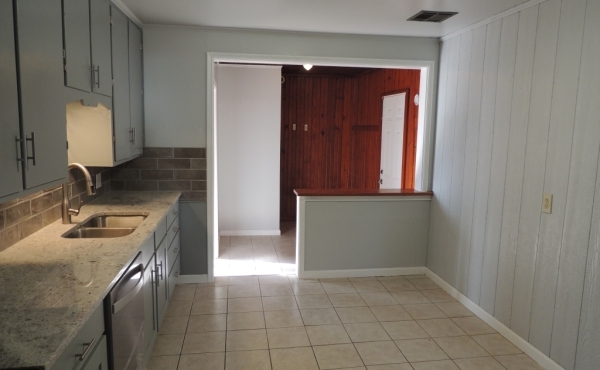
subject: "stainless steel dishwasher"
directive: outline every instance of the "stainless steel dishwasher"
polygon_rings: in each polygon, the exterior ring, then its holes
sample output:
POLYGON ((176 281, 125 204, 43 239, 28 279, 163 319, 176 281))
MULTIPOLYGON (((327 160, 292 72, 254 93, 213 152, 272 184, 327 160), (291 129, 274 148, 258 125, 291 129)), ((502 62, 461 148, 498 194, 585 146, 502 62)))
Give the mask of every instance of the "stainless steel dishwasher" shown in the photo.
POLYGON ((142 261, 141 253, 139 253, 106 298, 104 303, 107 323, 107 331, 109 362, 109 368, 113 370, 144 370, 143 329, 144 325, 144 301, 142 292, 144 267, 142 261))

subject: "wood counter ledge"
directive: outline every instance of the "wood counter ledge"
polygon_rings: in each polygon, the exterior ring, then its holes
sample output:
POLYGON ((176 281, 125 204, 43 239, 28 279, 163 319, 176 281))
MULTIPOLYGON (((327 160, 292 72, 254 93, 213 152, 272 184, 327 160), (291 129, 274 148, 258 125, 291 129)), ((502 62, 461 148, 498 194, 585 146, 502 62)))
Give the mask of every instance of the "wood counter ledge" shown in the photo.
POLYGON ((429 191, 425 192, 412 190, 380 189, 367 190, 365 189, 295 189, 294 192, 297 196, 433 196, 433 192, 429 191))

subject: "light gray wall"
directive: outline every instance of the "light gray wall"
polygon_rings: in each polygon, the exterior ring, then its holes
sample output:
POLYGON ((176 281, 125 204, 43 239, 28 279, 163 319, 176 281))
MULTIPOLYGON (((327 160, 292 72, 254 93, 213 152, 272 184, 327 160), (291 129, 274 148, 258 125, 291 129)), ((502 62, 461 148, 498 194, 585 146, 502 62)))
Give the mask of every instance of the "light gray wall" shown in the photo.
POLYGON ((144 30, 144 76, 145 98, 145 145, 153 147, 206 147, 206 74, 207 52, 236 53, 275 56, 302 56, 410 60, 438 61, 439 53, 439 40, 430 38, 411 38, 300 33, 264 31, 231 30, 217 29, 145 25, 144 30))
POLYGON ((434 174, 434 182, 428 257, 428 267, 484 309, 566 369, 596 369, 600 360, 600 277, 600 172, 598 168, 600 141, 600 21, 600 2, 596 0, 550 0, 442 42, 434 174), (542 193, 552 193, 554 197, 552 214, 541 213, 542 193))
POLYGON ((368 201, 350 201, 346 199, 341 201, 306 201, 305 212, 304 271, 368 269, 408 267, 422 267, 426 265, 427 246, 430 200, 380 201, 373 197, 368 201))

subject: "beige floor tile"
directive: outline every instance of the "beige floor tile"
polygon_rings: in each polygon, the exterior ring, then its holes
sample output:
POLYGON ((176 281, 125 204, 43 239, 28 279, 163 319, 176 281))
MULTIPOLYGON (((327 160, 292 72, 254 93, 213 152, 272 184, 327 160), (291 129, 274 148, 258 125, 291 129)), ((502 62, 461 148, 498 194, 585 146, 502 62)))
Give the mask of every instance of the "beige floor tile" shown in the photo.
POLYGON ((363 366, 363 363, 358 353, 352 344, 337 344, 339 345, 319 346, 313 347, 320 369, 324 370, 329 369, 337 369, 345 367, 354 367, 363 366))
POLYGON ((299 348, 273 349, 270 352, 273 370, 319 370, 312 348, 308 347, 301 347, 299 348))
POLYGON ((447 337, 435 338, 436 343, 440 346, 451 359, 455 359, 488 356, 488 353, 469 336, 461 336, 457 337, 447 337))
POLYGON ((394 363, 405 363, 407 361, 393 341, 384 341, 380 342, 374 342, 356 343, 355 346, 365 365, 393 364, 394 363))
POLYGON ((371 280, 355 280, 351 281, 352 284, 357 291, 362 293, 363 292, 383 292, 387 291, 385 287, 378 281, 375 279, 371 280))
POLYGON ((289 280, 287 276, 283 275, 269 275, 265 276, 259 276, 259 283, 262 284, 289 284, 289 280))
POLYGON ((323 309, 301 309, 300 311, 305 326, 306 325, 319 325, 340 324, 341 322, 338 317, 336 311, 332 308, 325 308, 323 309))
POLYGON ((292 285, 292 289, 295 295, 309 295, 326 294, 325 290, 323 288, 320 283, 316 284, 297 283, 293 283, 292 285))
POLYGON ((296 298, 297 303, 300 309, 324 308, 329 308, 333 307, 328 295, 297 295, 296 298))
POLYGON ((173 335, 158 335, 152 351, 152 356, 177 355, 181 354, 182 347, 184 340, 185 334, 175 334, 173 335))
POLYGON ((390 336, 389 336, 380 323, 354 323, 350 324, 343 324, 350 337, 353 342, 359 342, 382 341, 387 341, 391 340, 390 336))
POLYGON ((220 299, 227 298, 228 287, 226 286, 202 287, 199 286, 196 290, 195 296, 194 300, 216 299, 220 299))
POLYGON ((412 318, 401 305, 395 305, 393 306, 371 306, 369 307, 375 316, 379 321, 395 321, 412 320, 412 318))
POLYGON ((230 285, 228 288, 228 298, 237 298, 256 297, 261 297, 260 286, 258 285, 230 285))
POLYGON ((302 284, 315 283, 320 284, 320 283, 319 279, 301 278, 299 278, 295 275, 288 275, 288 278, 291 284, 302 284))
POLYGON ((369 306, 377 306, 394 305, 398 305, 398 303, 389 292, 368 292, 366 293, 360 293, 360 295, 367 304, 369 306))
POLYGON ((404 308, 415 320, 426 319, 447 318, 447 316, 437 307, 433 304, 416 304, 414 305, 403 305, 404 308))
POLYGON ((268 350, 257 350, 253 351, 226 352, 226 370, 271 370, 271 362, 268 350))
POLYGON ((507 370, 541 370, 545 369, 528 356, 524 354, 517 354, 515 355, 509 355, 495 356, 495 359, 501 363, 507 370))
POLYGON ((432 337, 460 336, 466 335, 467 334, 450 319, 432 319, 430 320, 417 320, 418 324, 432 337))
POLYGON ((214 278, 214 282, 210 283, 206 283, 198 284, 198 288, 204 287, 215 286, 226 286, 228 285, 229 277, 227 276, 218 276, 214 278))
POLYGON ((393 364, 377 365, 373 365, 367 366, 367 370, 413 370, 413 368, 410 364, 406 363, 402 364, 393 364))
POLYGON ((409 279, 410 283, 420 290, 427 290, 440 289, 440 287, 434 282, 430 279, 426 277, 427 278, 409 279))
POLYGON ((350 337, 348 335, 343 325, 339 324, 340 325, 329 325, 309 326, 305 327, 306 331, 308 335, 312 346, 323 345, 340 344, 351 343, 350 337))
POLYGON ((323 287, 327 294, 344 294, 357 293, 352 284, 348 281, 339 281, 330 282, 332 281, 322 282, 321 283, 323 287))
POLYGON ((349 294, 328 294, 329 298, 334 307, 353 307, 366 306, 366 304, 358 293, 353 293, 349 294))
POLYGON ((188 333, 200 332, 221 331, 225 331, 227 322, 227 314, 216 314, 214 315, 204 315, 190 316, 187 328, 188 333))
POLYGON ((284 284, 264 284, 266 285, 261 284, 260 287, 261 296, 265 297, 272 296, 292 296, 293 292, 289 283, 284 284))
POLYGON ((381 283, 387 290, 392 291, 414 291, 418 289, 405 278, 403 277, 388 277, 386 278, 379 278, 381 283))
POLYGON ((327 283, 344 282, 348 282, 351 280, 348 278, 322 278, 318 280, 322 283, 324 282, 327 283))
POLYGON ((286 348, 310 346, 311 344, 308 337, 305 327, 291 327, 289 328, 283 328, 267 329, 268 344, 271 349, 278 348, 286 348))
POLYGON ((162 334, 183 334, 186 332, 189 316, 165 316, 162 323, 160 330, 162 334))
POLYGON ((150 358, 147 366, 147 370, 177 370, 178 365, 179 361, 179 355, 174 356, 159 356, 150 358))
POLYGON ((234 351, 251 350, 268 349, 268 343, 265 329, 257 329, 251 330, 228 331, 226 338, 226 351, 234 351))
POLYGON ((228 299, 228 313, 243 312, 262 312, 263 308, 262 301, 260 297, 252 297, 250 298, 234 298, 228 299))
POLYGON ((347 279, 351 282, 371 281, 378 281, 377 277, 375 276, 369 276, 365 277, 350 277, 347 279))
POLYGON ((497 361, 492 357, 476 357, 478 358, 458 359, 454 360, 457 366, 462 370, 483 370, 481 369, 490 370, 505 370, 505 368, 497 361))
POLYGON ((354 323, 377 322, 378 320, 368 307, 349 307, 345 308, 337 308, 335 309, 342 323, 354 323))
POLYGON ((174 301, 169 303, 165 316, 188 316, 190 315, 190 311, 192 307, 192 301, 174 301))
POLYGON ((247 313, 232 313, 227 315, 227 330, 241 330, 260 329, 265 328, 265 323, 264 316, 262 312, 251 312, 247 313))
POLYGON ((263 307, 264 311, 289 310, 295 310, 299 309, 294 296, 277 296, 275 297, 262 297, 263 307))
POLYGON ((475 316, 470 317, 456 318, 451 319, 469 335, 473 335, 490 334, 496 333, 497 332, 481 319, 475 316))
POLYGON ((206 300, 194 301, 192 307, 191 311, 191 315, 214 314, 227 313, 227 299, 208 299, 206 300))
POLYGON ((460 370, 453 361, 449 360, 443 360, 441 361, 432 361, 413 363, 412 364, 415 370, 460 370))
POLYGON ((226 332, 205 332, 203 333, 190 333, 186 334, 182 350, 182 354, 196 353, 219 352, 225 352, 225 344, 226 332))
POLYGON ((220 353, 187 354, 182 355, 179 362, 179 366, 177 370, 223 370, 225 363, 225 353, 222 352, 220 353))
POLYGON ((302 318, 298 310, 283 310, 279 311, 268 311, 264 312, 264 316, 266 321, 266 328, 274 328, 295 327, 304 326, 302 318))
POLYGON ((448 356, 444 352, 434 341, 433 339, 413 339, 409 340, 399 340, 395 342, 403 354, 409 362, 432 361, 443 360, 447 360, 448 356))
POLYGON ((409 289, 405 291, 392 291, 391 293, 394 298, 401 304, 420 304, 431 303, 431 301, 423 295, 420 291, 414 290, 410 291, 409 289))
POLYGON ((445 291, 441 289, 435 289, 431 290, 423 290, 422 293, 425 296, 432 302, 436 303, 441 302, 453 302, 457 300, 452 297, 452 296, 445 291))
POLYGON ((170 297, 170 301, 176 301, 185 300, 189 301, 194 299, 195 292, 197 288, 197 284, 177 284, 174 289, 170 297))
POLYGON ((474 316, 474 313, 468 309, 463 305, 459 302, 443 302, 441 303, 436 303, 436 306, 442 310, 447 316, 452 318, 459 317, 467 317, 474 316))
POLYGON ((509 341, 500 334, 486 334, 484 335, 473 336, 472 338, 489 353, 494 356, 499 355, 503 355, 523 353, 520 350, 509 341))
POLYGON ((397 322, 381 322, 381 324, 393 340, 421 339, 425 338, 429 338, 429 336, 416 321, 399 321, 397 322))

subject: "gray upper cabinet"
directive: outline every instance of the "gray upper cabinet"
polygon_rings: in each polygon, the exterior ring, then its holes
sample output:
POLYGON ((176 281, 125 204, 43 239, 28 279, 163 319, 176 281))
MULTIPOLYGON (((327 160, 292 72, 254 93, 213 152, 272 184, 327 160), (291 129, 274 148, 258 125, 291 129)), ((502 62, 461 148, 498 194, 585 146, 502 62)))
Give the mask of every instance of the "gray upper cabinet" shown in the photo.
POLYGON ((0 198, 17 193, 22 190, 22 178, 21 163, 17 160, 22 158, 21 147, 18 140, 20 136, 19 123, 17 78, 13 15, 12 1, 1 1, 0 6, 0 179, 0 198))
POLYGON ((130 97, 129 92, 130 88, 129 71, 129 55, 128 19, 118 10, 113 5, 112 10, 112 27, 111 36, 112 40, 113 88, 113 113, 114 139, 114 153, 116 162, 125 160, 131 157, 131 149, 133 141, 133 130, 131 129, 130 110, 130 97))
POLYGON ((110 34, 110 4, 105 0, 63 0, 64 10, 63 18, 64 28, 64 63, 65 85, 74 88, 88 92, 93 92, 108 96, 112 94, 112 84, 110 34))
POLYGON ((133 140, 132 155, 134 156, 142 154, 144 143, 143 94, 143 75, 142 42, 142 31, 133 22, 129 21, 129 58, 130 102, 130 107, 131 127, 133 131, 133 140))
POLYGON ((66 126, 66 111, 63 92, 62 33, 61 0, 29 0, 16 2, 17 6, 16 12, 17 18, 19 75, 20 89, 21 121, 25 151, 25 179, 24 188, 29 189, 59 181, 66 181, 67 169, 66 126))

